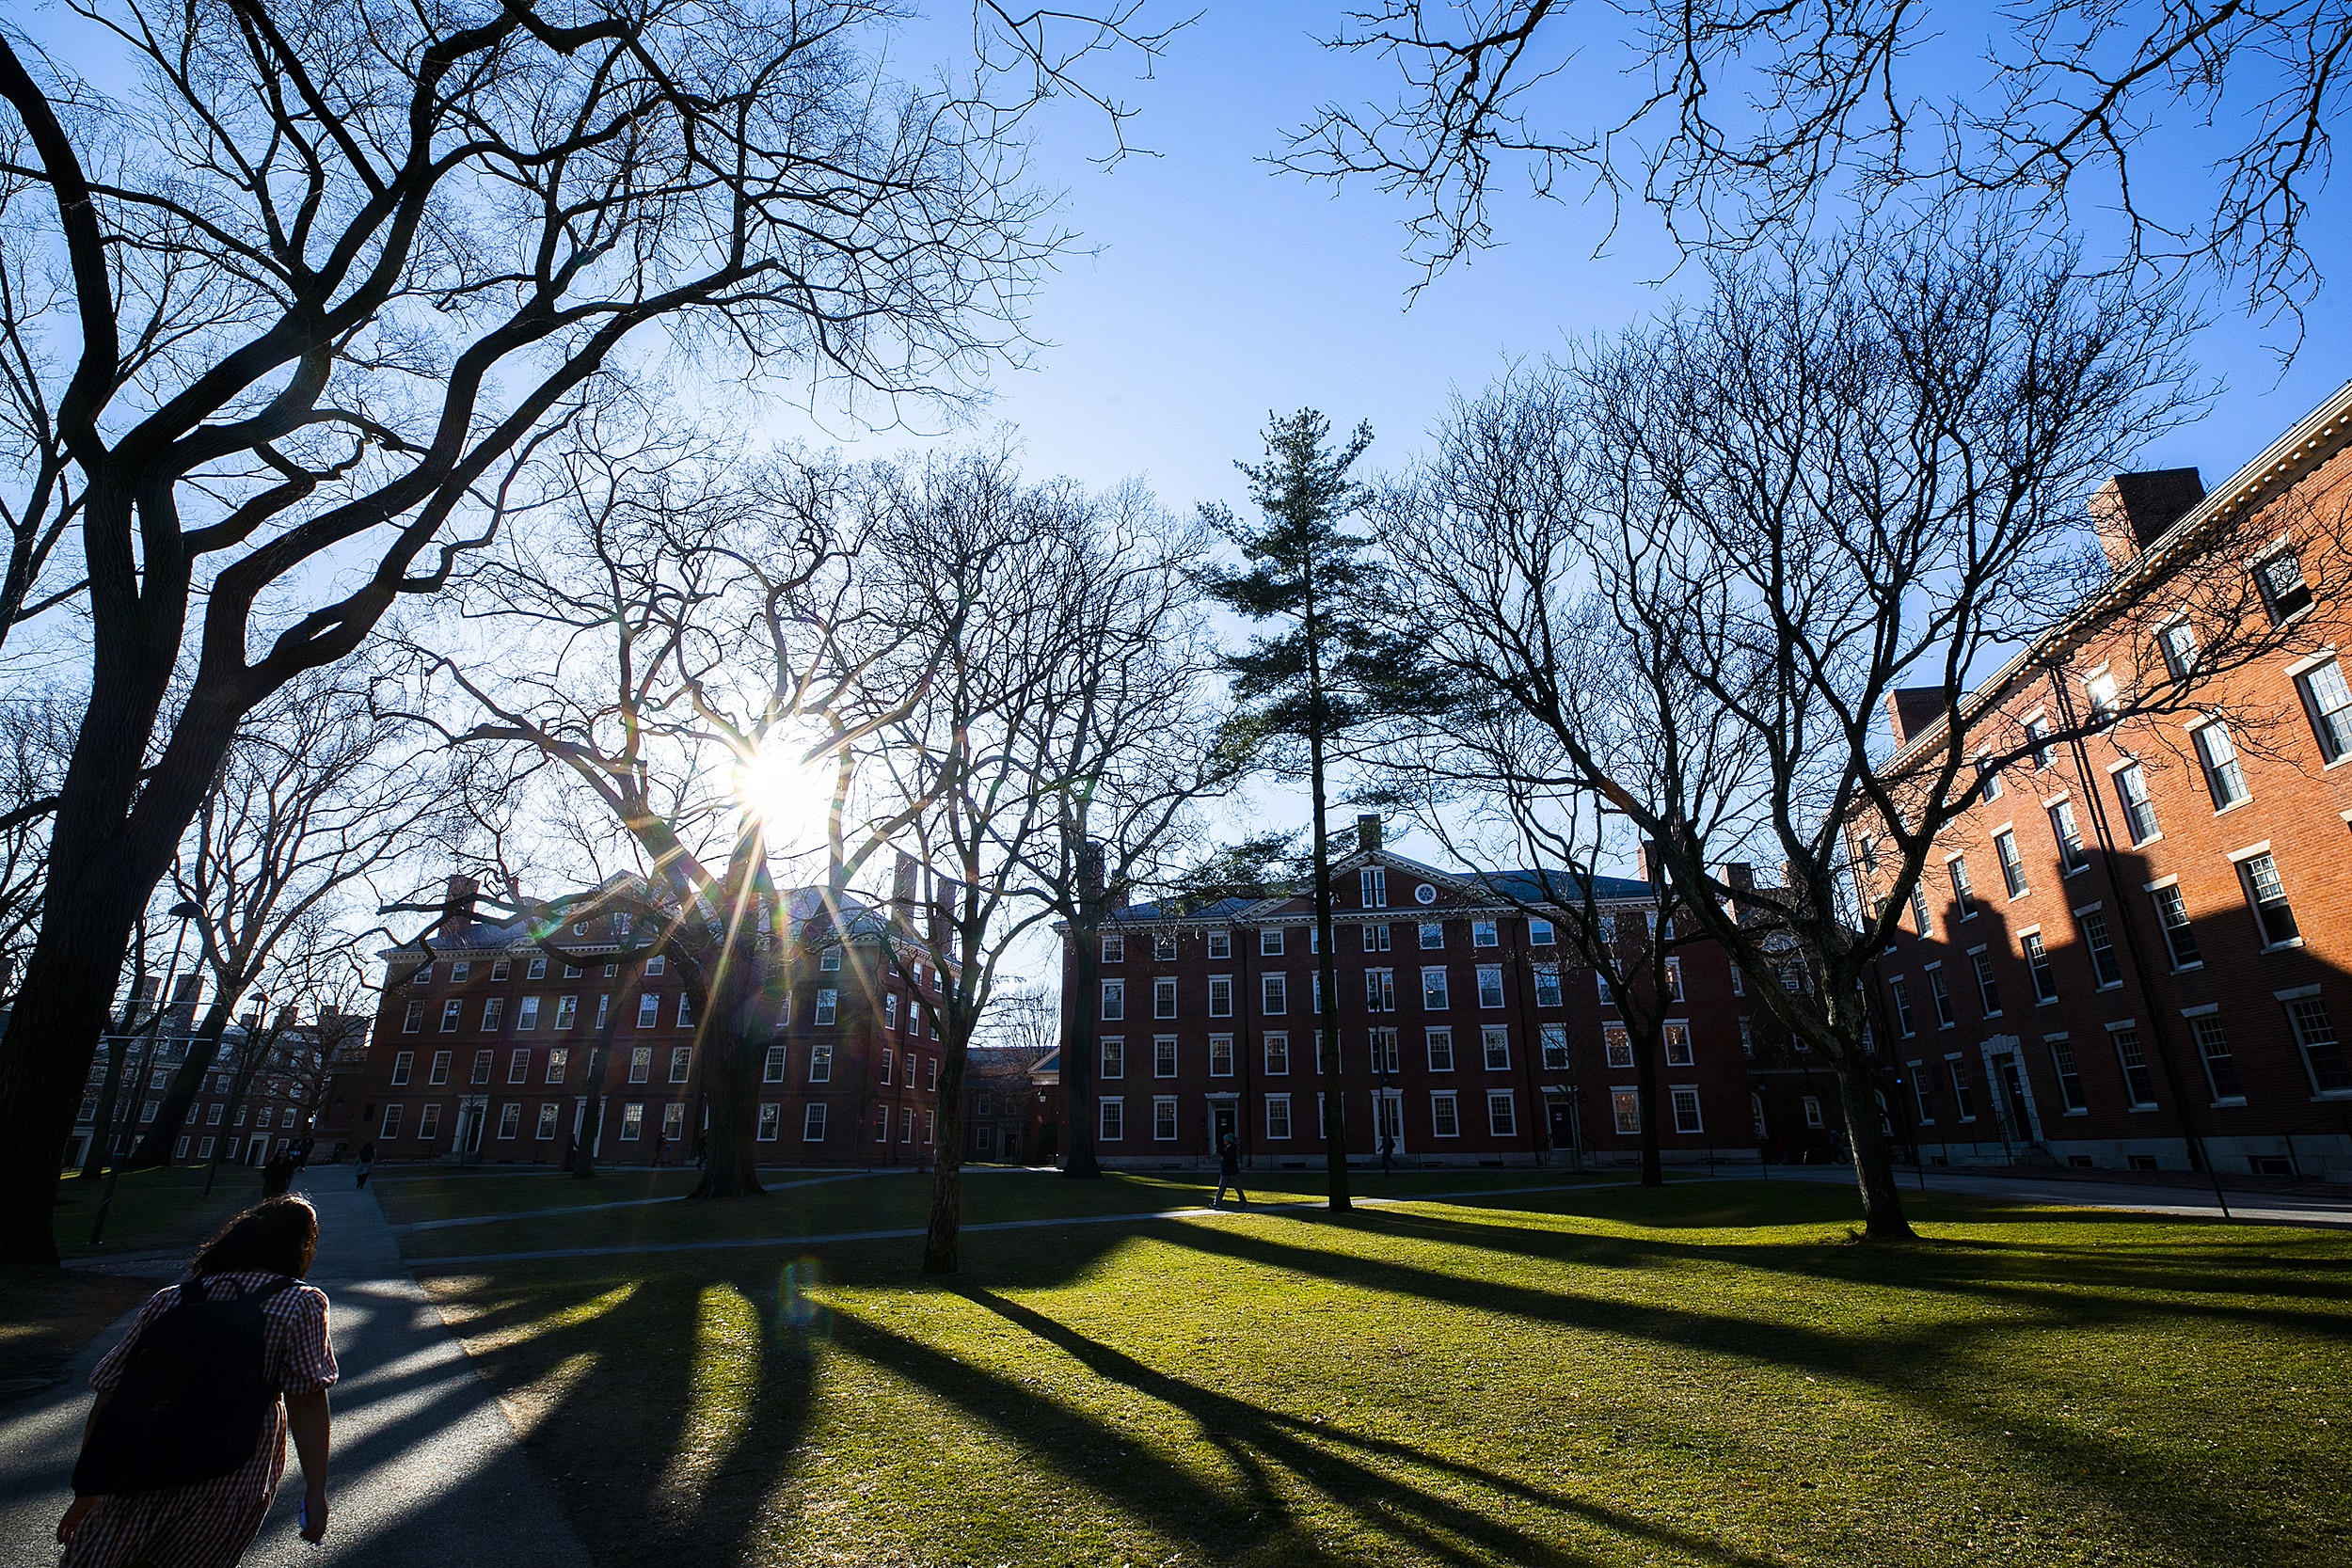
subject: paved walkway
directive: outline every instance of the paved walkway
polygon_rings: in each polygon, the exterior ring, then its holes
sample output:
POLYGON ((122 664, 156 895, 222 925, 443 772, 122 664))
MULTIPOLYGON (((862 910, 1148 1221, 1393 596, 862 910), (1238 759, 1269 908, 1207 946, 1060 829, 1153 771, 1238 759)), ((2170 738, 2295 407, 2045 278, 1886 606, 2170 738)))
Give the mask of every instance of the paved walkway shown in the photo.
MULTIPOLYGON (((2126 1181, 2097 1182, 2066 1178, 2042 1179, 2005 1172, 1981 1173, 1931 1168, 1926 1176, 1926 1193, 1987 1197, 2039 1205, 2144 1212, 2152 1214, 2220 1220, 2224 1217, 2210 1187, 2200 1189, 2126 1181)), ((2250 1190, 2226 1192, 2229 1218, 2239 1223, 2352 1227, 2352 1199, 2250 1190)), ((1801 1180, 1852 1187, 1855 1179, 1850 1167, 1773 1166, 1770 1180, 1801 1180)), ((1906 1199, 1922 1191, 1917 1174, 1906 1172, 1899 1177, 1899 1189, 1906 1199)))
MULTIPOLYGON (((310 1278, 331 1297, 330 1328, 342 1376, 335 1391, 329 1531, 320 1547, 301 1543, 295 1528, 301 1469, 291 1449, 280 1494, 246 1563, 265 1568, 325 1568, 343 1562, 367 1568, 451 1568, 452 1564, 496 1563, 501 1568, 587 1568, 587 1556, 521 1450, 504 1414, 402 1261, 373 1194, 354 1190, 348 1169, 329 1166, 306 1174, 298 1185, 321 1211, 322 1243, 310 1278)), ((87 1408, 88 1370, 127 1326, 127 1319, 87 1349, 68 1383, 42 1396, 0 1407, 0 1568, 54 1568, 58 1553, 52 1532, 69 1499, 69 1478, 87 1408)))

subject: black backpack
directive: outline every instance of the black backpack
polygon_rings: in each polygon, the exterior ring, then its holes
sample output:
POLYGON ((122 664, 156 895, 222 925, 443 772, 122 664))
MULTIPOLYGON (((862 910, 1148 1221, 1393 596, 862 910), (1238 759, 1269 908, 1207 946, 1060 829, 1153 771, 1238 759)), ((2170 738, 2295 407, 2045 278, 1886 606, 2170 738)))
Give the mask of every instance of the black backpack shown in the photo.
POLYGON ((140 1331, 120 1381, 96 1413, 72 1477, 76 1496, 116 1495, 184 1485, 234 1472, 252 1455, 279 1394, 264 1375, 264 1303, 301 1281, 282 1275, 273 1282, 242 1291, 226 1278, 197 1279, 177 1287, 175 1300, 140 1331))

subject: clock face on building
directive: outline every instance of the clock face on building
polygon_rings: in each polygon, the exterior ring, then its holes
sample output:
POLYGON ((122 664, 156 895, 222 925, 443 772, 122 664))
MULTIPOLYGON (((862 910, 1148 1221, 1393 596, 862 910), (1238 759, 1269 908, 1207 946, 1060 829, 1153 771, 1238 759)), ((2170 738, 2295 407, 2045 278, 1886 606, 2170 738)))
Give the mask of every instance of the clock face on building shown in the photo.
POLYGON ((1415 896, 1418 903, 1427 905, 1434 903, 1436 896, 1436 889, 1429 884, 1423 883, 1416 886, 1415 896))

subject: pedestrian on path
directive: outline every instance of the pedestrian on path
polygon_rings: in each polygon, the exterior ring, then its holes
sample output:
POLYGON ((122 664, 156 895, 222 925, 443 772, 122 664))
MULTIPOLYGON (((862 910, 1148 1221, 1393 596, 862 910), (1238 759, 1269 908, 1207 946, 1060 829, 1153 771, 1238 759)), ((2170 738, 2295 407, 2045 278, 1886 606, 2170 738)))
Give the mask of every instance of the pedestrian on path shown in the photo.
POLYGON ((1212 1204, 1212 1209, 1221 1209, 1226 1187, 1230 1184, 1232 1188, 1238 1202, 1244 1207, 1249 1206, 1241 1183, 1237 1139, 1229 1133, 1220 1144, 1220 1180, 1216 1195, 1212 1204))
POLYGON ((314 1544, 325 1535, 330 1418, 326 1390, 338 1380, 323 1292, 301 1282, 315 1255, 319 1226, 313 1207, 299 1196, 277 1196, 237 1215, 198 1253, 189 1280, 158 1292, 90 1375, 96 1394, 74 1476, 76 1497, 55 1532, 66 1548, 58 1568, 234 1568, 258 1532, 284 1471, 286 1435, 292 1432, 305 1478, 301 1535, 314 1544))
POLYGON ((1384 1173, 1392 1173, 1394 1166, 1393 1159, 1395 1145, 1395 1139, 1392 1132, 1384 1129, 1381 1135, 1381 1149, 1382 1168, 1384 1173))
POLYGON ((362 1189, 367 1185, 375 1159, 375 1147, 372 1140, 363 1143, 359 1150, 356 1167, 357 1187, 362 1189))

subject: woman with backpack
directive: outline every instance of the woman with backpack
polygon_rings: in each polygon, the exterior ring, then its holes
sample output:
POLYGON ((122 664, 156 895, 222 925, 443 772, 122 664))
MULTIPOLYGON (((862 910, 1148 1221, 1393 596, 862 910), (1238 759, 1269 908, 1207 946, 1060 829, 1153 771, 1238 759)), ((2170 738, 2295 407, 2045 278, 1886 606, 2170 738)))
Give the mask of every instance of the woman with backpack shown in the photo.
POLYGON ((268 1199, 230 1220, 198 1254, 188 1281, 158 1292, 143 1308, 127 1337, 100 1361, 89 1379, 96 1394, 73 1479, 76 1497, 56 1530, 66 1549, 58 1568, 233 1568, 256 1536, 284 1471, 286 1437, 291 1430, 306 1481, 299 1533, 313 1544, 325 1534, 330 1420, 327 1392, 339 1374, 327 1333, 326 1294, 300 1281, 313 1260, 318 1231, 316 1213, 307 1200, 290 1195, 268 1199))

